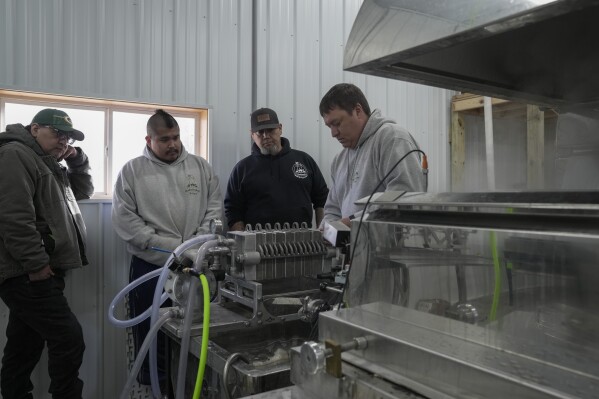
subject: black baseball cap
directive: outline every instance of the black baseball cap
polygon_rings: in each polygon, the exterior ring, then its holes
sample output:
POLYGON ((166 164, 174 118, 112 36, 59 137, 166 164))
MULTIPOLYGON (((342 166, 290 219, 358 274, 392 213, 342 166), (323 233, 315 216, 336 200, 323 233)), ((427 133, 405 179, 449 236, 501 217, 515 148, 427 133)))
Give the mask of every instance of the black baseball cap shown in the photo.
POLYGON ((56 109, 43 109, 35 115, 31 123, 35 123, 44 126, 49 126, 68 133, 69 137, 79 141, 84 140, 84 134, 80 131, 73 128, 73 124, 69 116, 63 111, 56 109))
POLYGON ((254 111, 251 115, 251 132, 257 132, 264 129, 271 129, 279 127, 280 124, 276 112, 271 109, 267 108, 261 108, 254 111))

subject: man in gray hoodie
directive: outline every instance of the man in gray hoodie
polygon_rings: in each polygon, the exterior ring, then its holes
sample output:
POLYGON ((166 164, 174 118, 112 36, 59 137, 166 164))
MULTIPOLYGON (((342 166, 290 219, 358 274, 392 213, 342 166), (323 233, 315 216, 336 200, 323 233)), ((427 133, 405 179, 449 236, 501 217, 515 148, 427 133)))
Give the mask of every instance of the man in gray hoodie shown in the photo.
MULTIPOLYGON (((130 266, 130 282, 163 266, 171 252, 183 242, 197 235, 210 233, 210 219, 222 218, 222 203, 218 179, 209 163, 199 156, 189 154, 181 143, 179 125, 172 115, 160 109, 148 119, 146 142, 142 155, 129 161, 120 171, 114 189, 112 219, 115 231, 127 243, 127 247, 132 256, 130 266)), ((129 295, 130 317, 136 317, 152 305, 153 295, 157 281, 157 277, 137 287, 129 295)), ((150 320, 146 319, 132 329, 137 354, 150 328, 150 320)), ((166 357, 160 349, 158 354, 159 378, 166 383, 166 357)), ((146 359, 137 380, 142 384, 150 385, 149 363, 146 359)), ((158 348, 164 348, 164 337, 159 333, 158 348)))
POLYGON ((332 136, 337 139, 344 148, 334 159, 331 166, 332 183, 324 209, 324 222, 340 220, 348 226, 353 215, 363 209, 354 203, 359 199, 369 196, 381 182, 377 192, 393 190, 422 192, 426 191, 426 171, 421 164, 418 151, 411 153, 393 169, 394 165, 409 152, 418 149, 418 145, 408 131, 397 125, 395 121, 382 117, 380 110, 371 111, 363 92, 355 84, 341 83, 332 87, 321 100, 320 113, 326 125, 331 131, 332 136))

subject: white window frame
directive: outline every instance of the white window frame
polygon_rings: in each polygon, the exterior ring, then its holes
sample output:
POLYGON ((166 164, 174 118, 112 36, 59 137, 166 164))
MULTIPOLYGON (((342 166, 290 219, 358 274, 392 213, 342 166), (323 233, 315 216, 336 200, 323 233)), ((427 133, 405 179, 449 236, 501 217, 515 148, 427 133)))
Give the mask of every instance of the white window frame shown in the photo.
MULTIPOLYGON (((105 112, 105 120, 104 177, 104 191, 95 191, 93 199, 111 198, 113 189, 112 184, 112 176, 119 172, 112 169, 112 147, 113 143, 112 136, 112 118, 113 112, 152 112, 156 109, 160 108, 170 113, 175 117, 183 117, 195 119, 194 153, 208 160, 209 152, 208 117, 208 108, 196 108, 148 103, 142 103, 71 96, 8 90, 0 89, 0 131, 5 131, 5 106, 7 102, 11 103, 46 106, 54 108, 68 107, 105 112)), ((29 122, 23 120, 23 125, 29 122)))

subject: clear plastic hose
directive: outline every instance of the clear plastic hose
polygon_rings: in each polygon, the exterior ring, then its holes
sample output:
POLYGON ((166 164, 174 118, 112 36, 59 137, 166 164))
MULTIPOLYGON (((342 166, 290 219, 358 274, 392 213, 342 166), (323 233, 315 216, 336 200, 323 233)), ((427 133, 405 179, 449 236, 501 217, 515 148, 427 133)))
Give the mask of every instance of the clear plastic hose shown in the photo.
MULTIPOLYGON (((116 326, 122 328, 126 328, 134 326, 140 323, 150 316, 151 308, 149 308, 141 314, 132 319, 124 320, 117 319, 114 313, 118 303, 120 303, 131 290, 144 283, 152 278, 156 277, 161 273, 161 269, 157 269, 140 277, 123 288, 114 298, 109 306, 108 315, 109 321, 116 326)), ((169 296, 165 293, 161 297, 160 304, 164 303, 169 296)))
MULTIPOLYGON (((183 252, 192 247, 205 242, 216 238, 216 235, 212 234, 206 234, 204 235, 196 236, 184 242, 176 248, 167 260, 163 268, 157 283, 153 299, 150 325, 152 326, 159 319, 160 300, 169 272, 168 266, 173 261, 175 257, 179 257, 183 252)), ((151 384, 152 392, 155 398, 161 398, 162 396, 159 383, 157 360, 157 341, 154 337, 149 350, 149 360, 151 384)))
POLYGON ((135 380, 140 370, 147 352, 151 344, 161 327, 165 323, 176 315, 177 311, 171 309, 163 314, 153 325, 145 339, 140 349, 135 362, 130 373, 124 388, 120 396, 120 399, 125 399, 129 398, 129 395, 135 380))

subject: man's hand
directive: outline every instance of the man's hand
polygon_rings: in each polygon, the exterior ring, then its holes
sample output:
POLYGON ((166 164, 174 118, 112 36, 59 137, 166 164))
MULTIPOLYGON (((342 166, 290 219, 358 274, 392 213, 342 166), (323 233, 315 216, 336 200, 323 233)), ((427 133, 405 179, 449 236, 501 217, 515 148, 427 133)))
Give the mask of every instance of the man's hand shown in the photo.
POLYGON ((36 272, 29 273, 29 280, 32 281, 39 281, 47 279, 53 276, 54 276, 54 274, 50 267, 50 265, 46 265, 45 267, 40 270, 36 272))
POLYGON ((243 231, 245 228, 245 223, 242 221, 237 221, 239 222, 235 222, 230 228, 229 231, 243 231))
POLYGON ((351 220, 348 218, 342 218, 340 221, 349 227, 351 227, 351 220))
POLYGON ((57 160, 60 161, 77 156, 77 149, 72 146, 68 145, 65 151, 61 157, 57 160))
POLYGON ((64 159, 77 157, 77 150, 75 147, 68 145, 67 147, 62 154, 57 160, 59 162, 63 160, 64 159))

